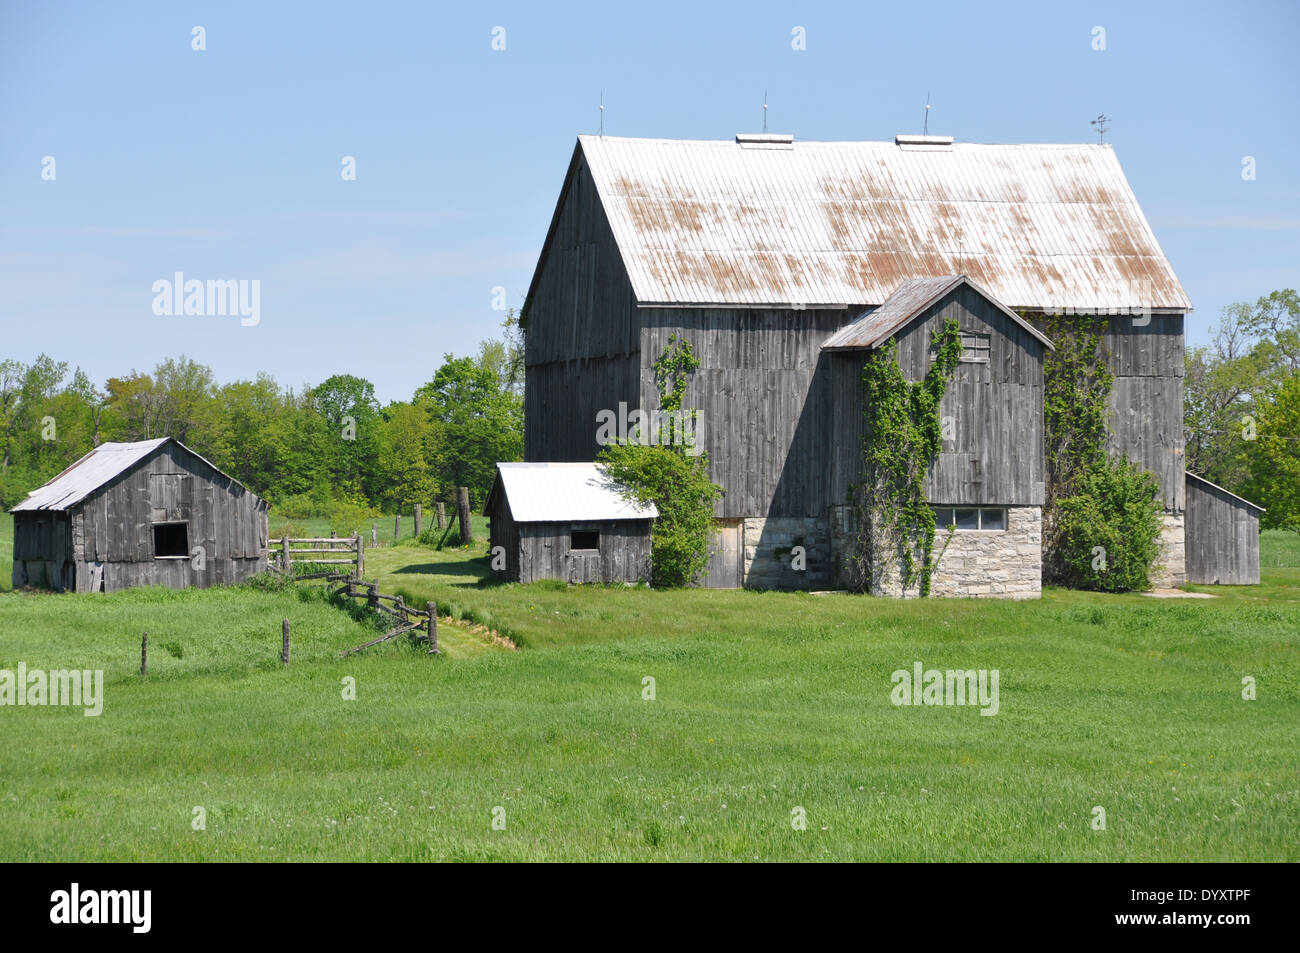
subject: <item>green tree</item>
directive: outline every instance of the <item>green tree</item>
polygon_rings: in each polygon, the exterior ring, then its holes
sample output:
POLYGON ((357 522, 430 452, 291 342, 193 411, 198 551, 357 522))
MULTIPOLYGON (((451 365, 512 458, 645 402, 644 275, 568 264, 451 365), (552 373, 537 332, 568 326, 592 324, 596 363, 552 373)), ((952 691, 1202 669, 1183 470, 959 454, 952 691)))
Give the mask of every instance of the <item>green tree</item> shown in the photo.
POLYGON ((1249 449, 1244 452, 1247 470, 1242 495, 1266 508, 1260 522, 1267 528, 1283 528, 1300 531, 1300 374, 1293 374, 1284 380, 1274 393, 1262 397, 1257 404, 1258 421, 1256 439, 1244 443, 1249 449))
POLYGON ((483 503, 496 473, 496 463, 521 460, 523 449, 523 405, 520 395, 503 388, 499 370, 489 362, 447 354, 432 380, 417 390, 413 403, 424 408, 441 426, 441 439, 435 462, 437 479, 443 488, 468 487, 474 504, 483 503))

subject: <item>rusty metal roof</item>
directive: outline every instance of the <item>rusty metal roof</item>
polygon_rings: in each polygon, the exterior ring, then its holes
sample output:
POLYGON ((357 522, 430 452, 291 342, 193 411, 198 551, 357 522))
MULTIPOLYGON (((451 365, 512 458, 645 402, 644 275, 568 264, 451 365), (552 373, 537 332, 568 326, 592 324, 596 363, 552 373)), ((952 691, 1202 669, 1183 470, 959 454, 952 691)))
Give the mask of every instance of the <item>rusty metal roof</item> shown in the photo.
POLYGON ((134 442, 106 442, 93 449, 44 485, 30 492, 28 496, 12 508, 11 512, 42 510, 64 510, 79 502, 109 481, 141 461, 170 438, 134 442))
POLYGON ((881 304, 905 279, 968 274, 1008 308, 1091 312, 1124 309, 1186 312, 1192 306, 1155 238, 1109 145, 1006 145, 796 141, 781 148, 747 148, 743 142, 666 140, 579 136, 579 147, 590 169, 641 306, 871 306, 881 304))
POLYGON ((485 507, 485 515, 491 513, 492 497, 504 491, 513 520, 518 523, 652 519, 659 515, 654 504, 641 505, 625 499, 599 464, 583 462, 530 462, 526 463, 497 463, 498 475, 485 507))
POLYGON ((105 442, 94 448, 44 485, 30 492, 27 497, 12 508, 10 512, 45 510, 61 511, 69 509, 115 478, 151 455, 155 449, 169 442, 173 442, 226 479, 241 486, 238 481, 218 468, 208 460, 171 437, 132 442, 105 442))
POLYGON ((977 284, 962 275, 912 279, 905 282, 879 307, 866 312, 853 322, 831 335, 822 345, 822 350, 853 350, 873 348, 899 331, 928 308, 962 285, 970 287, 1048 348, 1055 349, 1050 340, 1021 317, 1008 309, 977 284))

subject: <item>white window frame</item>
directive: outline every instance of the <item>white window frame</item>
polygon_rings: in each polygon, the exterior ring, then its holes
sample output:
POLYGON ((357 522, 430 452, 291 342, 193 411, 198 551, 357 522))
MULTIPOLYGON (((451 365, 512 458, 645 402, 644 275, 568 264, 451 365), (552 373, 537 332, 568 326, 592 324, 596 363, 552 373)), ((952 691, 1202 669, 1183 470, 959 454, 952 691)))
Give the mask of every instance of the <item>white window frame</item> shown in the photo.
POLYGON ((977 515, 977 528, 966 528, 956 527, 954 532, 973 532, 996 533, 1006 532, 1009 520, 1008 507, 989 506, 938 505, 932 505, 932 509, 935 513, 936 529, 944 529, 955 524, 957 510, 974 510, 977 515), (1001 513, 1001 527, 985 529, 984 522, 986 513, 1001 513))

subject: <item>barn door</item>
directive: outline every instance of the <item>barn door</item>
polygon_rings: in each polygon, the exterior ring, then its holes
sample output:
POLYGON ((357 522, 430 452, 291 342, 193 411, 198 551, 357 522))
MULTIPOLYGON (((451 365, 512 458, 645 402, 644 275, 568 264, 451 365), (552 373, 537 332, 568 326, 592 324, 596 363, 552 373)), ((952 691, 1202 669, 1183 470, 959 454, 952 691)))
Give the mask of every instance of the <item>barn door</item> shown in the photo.
POLYGON ((743 525, 740 519, 715 520, 715 530, 711 540, 708 565, 704 585, 708 588, 733 589, 743 587, 743 525))

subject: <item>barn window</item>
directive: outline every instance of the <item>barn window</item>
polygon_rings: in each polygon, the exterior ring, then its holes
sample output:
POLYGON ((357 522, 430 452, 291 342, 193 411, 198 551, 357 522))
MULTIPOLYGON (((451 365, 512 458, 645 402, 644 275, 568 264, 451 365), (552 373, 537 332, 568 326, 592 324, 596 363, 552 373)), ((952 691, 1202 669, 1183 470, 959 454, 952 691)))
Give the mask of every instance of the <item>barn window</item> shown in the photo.
POLYGON ((570 550, 599 550, 599 532, 594 530, 573 530, 570 536, 570 550))
POLYGON ((953 525, 959 531, 1005 531, 1007 524, 1006 508, 994 507, 943 507, 937 506, 933 507, 937 529, 944 530, 953 525))
POLYGON ((174 522, 172 523, 157 523, 153 524, 155 558, 188 558, 190 554, 187 535, 187 522, 174 522))
POLYGON ((990 352, 990 334, 962 331, 960 335, 963 349, 960 359, 961 362, 978 363, 988 363, 990 352))

